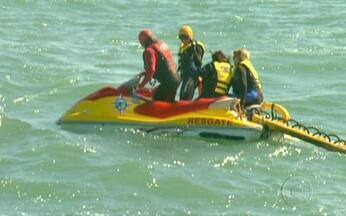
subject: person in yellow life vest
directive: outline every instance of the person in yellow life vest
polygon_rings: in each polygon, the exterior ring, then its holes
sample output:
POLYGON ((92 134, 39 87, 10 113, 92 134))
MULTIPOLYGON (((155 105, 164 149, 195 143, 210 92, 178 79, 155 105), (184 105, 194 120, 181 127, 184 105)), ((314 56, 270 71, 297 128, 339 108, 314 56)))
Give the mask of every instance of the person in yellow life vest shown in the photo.
POLYGON ((199 85, 199 79, 197 75, 196 77, 196 72, 191 69, 191 62, 198 68, 202 66, 202 61, 205 49, 204 45, 199 41, 194 40, 194 34, 190 26, 184 24, 179 31, 179 38, 181 42, 178 55, 179 59, 178 61, 179 63, 178 70, 180 71, 181 77, 182 82, 180 90, 180 100, 191 100, 193 99, 196 87, 199 85))
POLYGON ((235 71, 234 76, 232 82, 232 86, 233 94, 230 96, 234 96, 240 99, 241 106, 244 108, 251 105, 257 104, 261 104, 264 98, 263 95, 262 86, 257 72, 252 64, 250 60, 250 53, 247 49, 243 48, 234 50, 233 55, 234 62, 235 66, 235 71))
MULTIPOLYGON (((222 51, 217 51, 212 54, 212 61, 201 68, 195 67, 193 70, 197 71, 197 75, 202 77, 203 81, 203 89, 201 94, 198 98, 213 98, 228 95, 229 88, 230 88, 233 75, 232 66, 229 57, 225 55, 222 51)), ((194 64, 191 65, 194 67, 194 64)))

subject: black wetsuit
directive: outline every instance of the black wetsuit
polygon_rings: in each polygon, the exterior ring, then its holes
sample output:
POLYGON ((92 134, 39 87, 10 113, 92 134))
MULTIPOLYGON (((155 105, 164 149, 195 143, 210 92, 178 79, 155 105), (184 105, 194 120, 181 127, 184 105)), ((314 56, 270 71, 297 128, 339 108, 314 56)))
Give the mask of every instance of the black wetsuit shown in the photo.
POLYGON ((243 65, 238 65, 240 66, 236 67, 234 76, 232 82, 232 87, 234 95, 240 99, 243 106, 249 106, 255 104, 259 104, 263 102, 263 93, 261 89, 259 87, 255 78, 248 68, 243 65))
POLYGON ((192 100, 194 95, 195 90, 198 85, 199 81, 198 80, 198 76, 196 76, 196 71, 191 70, 191 63, 193 62, 196 67, 201 67, 202 65, 202 61, 204 53, 204 48, 195 41, 192 41, 192 45, 188 48, 184 52, 179 54, 179 69, 181 72, 181 76, 182 84, 180 90, 180 100, 192 100))

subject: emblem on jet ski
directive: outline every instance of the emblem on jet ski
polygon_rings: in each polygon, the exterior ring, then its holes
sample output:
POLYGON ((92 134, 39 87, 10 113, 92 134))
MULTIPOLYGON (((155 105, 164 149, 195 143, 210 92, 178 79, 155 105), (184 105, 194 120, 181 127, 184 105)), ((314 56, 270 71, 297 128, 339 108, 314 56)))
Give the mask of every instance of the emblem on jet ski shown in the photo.
POLYGON ((116 100, 114 104, 117 109, 118 110, 122 113, 128 106, 128 104, 127 99, 126 101, 122 95, 120 95, 120 97, 116 100))

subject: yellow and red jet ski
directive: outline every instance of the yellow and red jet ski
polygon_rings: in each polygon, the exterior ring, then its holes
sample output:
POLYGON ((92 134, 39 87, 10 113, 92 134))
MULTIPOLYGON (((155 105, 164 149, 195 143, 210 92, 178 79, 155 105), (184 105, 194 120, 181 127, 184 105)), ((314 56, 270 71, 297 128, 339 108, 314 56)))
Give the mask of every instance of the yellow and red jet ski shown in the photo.
POLYGON ((58 123, 64 126, 78 123, 99 124, 103 125, 110 124, 142 130, 146 132, 157 133, 175 133, 180 135, 208 137, 218 137, 243 140, 257 140, 261 137, 264 127, 260 124, 248 121, 244 115, 240 113, 238 108, 239 100, 234 98, 225 97, 200 99, 195 101, 180 101, 173 103, 154 101, 150 99, 154 93, 151 89, 144 88, 135 92, 125 84, 117 88, 111 87, 105 87, 91 94, 78 102, 59 119, 58 123))
POLYGON ((346 141, 333 134, 326 134, 313 127, 306 127, 291 118, 287 110, 282 105, 265 102, 260 105, 248 108, 246 114, 242 112, 239 106, 239 100, 235 98, 225 97, 200 99, 195 101, 180 101, 173 103, 154 101, 151 100, 155 90, 144 88, 137 91, 133 91, 133 87, 138 81, 138 77, 125 83, 118 88, 110 87, 105 87, 91 94, 78 102, 71 108, 59 119, 58 124, 68 127, 75 124, 102 125, 115 125, 124 128, 131 128, 149 133, 162 134, 175 134, 189 136, 211 137, 253 141, 258 140, 262 137, 266 137, 274 131, 290 135, 324 148, 330 150, 346 153, 346 141))
POLYGON ((138 82, 140 78, 138 76, 117 88, 111 87, 105 87, 91 94, 78 102, 61 117, 58 122, 63 127, 68 127, 75 124, 102 125, 115 125, 124 128, 130 128, 150 133, 179 134, 177 135, 223 138, 242 140, 258 140, 262 137, 267 138, 273 131, 283 133, 298 138, 329 150, 346 153, 346 141, 333 134, 326 134, 313 127, 307 127, 292 119, 288 111, 282 105, 265 102, 260 105, 248 108, 244 114, 239 107, 239 100, 235 98, 225 97, 200 99, 195 101, 179 101, 174 103, 170 103, 151 100, 155 90, 144 88, 134 92, 133 88, 138 82))

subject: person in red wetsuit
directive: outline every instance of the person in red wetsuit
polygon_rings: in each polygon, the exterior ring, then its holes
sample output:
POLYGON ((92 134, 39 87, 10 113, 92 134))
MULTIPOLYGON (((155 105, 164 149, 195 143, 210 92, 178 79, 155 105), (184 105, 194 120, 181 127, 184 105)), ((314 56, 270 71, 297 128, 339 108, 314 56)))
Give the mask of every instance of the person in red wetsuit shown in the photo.
POLYGON ((144 77, 137 87, 140 88, 144 87, 147 83, 153 79, 157 80, 160 83, 153 97, 153 100, 158 101, 174 102, 175 100, 176 92, 180 82, 180 78, 176 70, 176 65, 174 62, 173 55, 167 44, 163 41, 157 39, 153 32, 147 29, 143 29, 139 34, 138 38, 140 43, 145 50, 143 52, 144 70, 145 71, 140 74, 144 77))

